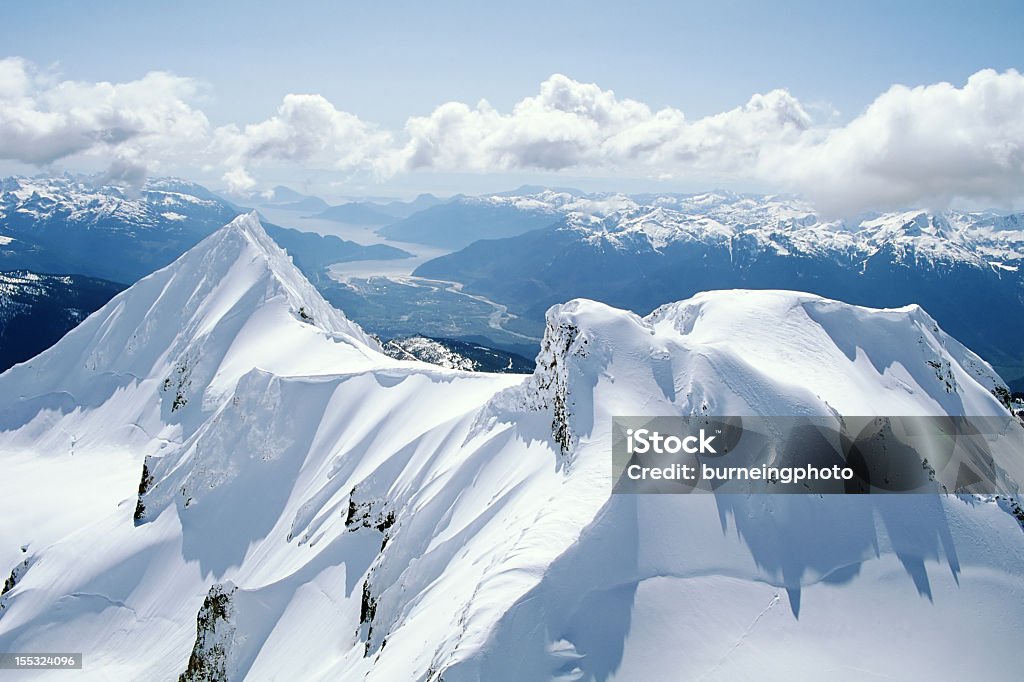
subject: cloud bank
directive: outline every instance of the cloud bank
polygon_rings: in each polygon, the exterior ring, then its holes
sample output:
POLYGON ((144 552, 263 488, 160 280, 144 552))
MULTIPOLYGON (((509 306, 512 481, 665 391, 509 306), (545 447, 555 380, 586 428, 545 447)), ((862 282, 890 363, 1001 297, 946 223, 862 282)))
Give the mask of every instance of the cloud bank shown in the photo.
POLYGON ((202 87, 196 80, 159 71, 127 83, 65 81, 19 58, 0 59, 0 157, 43 167, 80 158, 100 159, 110 166, 111 177, 135 177, 141 172, 173 168, 217 169, 231 191, 255 188, 260 167, 292 166, 368 174, 382 180, 400 174, 427 171, 462 173, 542 172, 613 177, 673 179, 707 184, 748 181, 806 195, 826 211, 839 212, 946 204, 957 198, 1010 204, 1024 197, 1024 77, 1016 71, 979 70, 961 88, 947 82, 915 87, 893 85, 847 124, 815 121, 798 99, 783 89, 755 95, 735 109, 691 120, 676 108, 652 109, 643 103, 556 73, 506 112, 487 103, 446 102, 425 115, 409 117, 401 130, 389 130, 341 110, 319 94, 286 94, 276 112, 260 122, 213 127, 197 103, 202 87))
POLYGON ((206 116, 188 103, 196 97, 199 87, 194 80, 163 72, 151 72, 141 79, 126 83, 59 81, 52 74, 40 71, 21 58, 0 59, 0 157, 42 166, 79 154, 107 154, 122 163, 145 152, 149 161, 172 157, 182 144, 194 147, 199 146, 210 128, 206 116))

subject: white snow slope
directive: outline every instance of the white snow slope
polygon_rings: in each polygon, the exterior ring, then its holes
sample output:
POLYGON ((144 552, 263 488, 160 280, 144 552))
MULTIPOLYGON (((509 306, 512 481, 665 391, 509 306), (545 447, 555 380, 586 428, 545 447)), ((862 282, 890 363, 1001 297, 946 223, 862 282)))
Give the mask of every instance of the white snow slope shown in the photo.
MULTIPOLYGON (((174 680, 188 669, 188 679, 315 680, 526 680, 815 679, 1019 677, 1024 661, 1024 536, 1007 499, 947 496, 610 496, 611 415, 750 414, 1006 414, 990 391, 1000 380, 981 359, 941 331, 922 309, 869 310, 790 291, 718 291, 664 307, 646 318, 581 299, 551 309, 537 371, 530 376, 476 374, 387 358, 372 340, 320 298, 251 215, 240 217, 175 262, 123 292, 41 356, 0 376, 0 578, 14 568, 14 583, 0 599, 0 651, 84 653, 82 673, 22 671, 17 679, 174 680), (135 515, 144 461, 149 481, 135 515)), ((999 462, 1009 487, 1023 478, 1020 460, 999 462)))

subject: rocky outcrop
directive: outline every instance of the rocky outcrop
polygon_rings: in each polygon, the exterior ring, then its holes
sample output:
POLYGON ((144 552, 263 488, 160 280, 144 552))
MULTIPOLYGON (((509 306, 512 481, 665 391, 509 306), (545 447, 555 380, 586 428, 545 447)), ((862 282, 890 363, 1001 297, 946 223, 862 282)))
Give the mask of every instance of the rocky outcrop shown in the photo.
POLYGON ((568 316, 562 317, 563 308, 571 307, 571 303, 564 306, 556 306, 548 312, 545 331, 533 381, 539 405, 552 411, 552 436, 564 457, 570 457, 580 437, 571 427, 574 404, 570 389, 570 365, 572 357, 586 357, 589 340, 582 334, 578 325, 568 316))
POLYGON ((142 472, 138 489, 137 502, 134 514, 134 519, 135 525, 140 525, 145 519, 146 508, 144 503, 143 496, 147 493, 154 482, 154 478, 148 466, 148 456, 143 464, 142 472))
MULTIPOLYGON (((6 606, 3 599, 4 595, 7 595, 18 583, 29 567, 31 558, 26 555, 23 560, 15 566, 0 588, 0 613, 1 615, 6 606)), ((21 551, 23 555, 27 554, 27 546, 22 546, 21 551)))
POLYGON ((235 630, 233 596, 237 588, 230 583, 212 585, 197 616, 197 635, 195 644, 186 669, 178 678, 178 682, 223 682, 228 680, 228 660, 231 653, 235 630))

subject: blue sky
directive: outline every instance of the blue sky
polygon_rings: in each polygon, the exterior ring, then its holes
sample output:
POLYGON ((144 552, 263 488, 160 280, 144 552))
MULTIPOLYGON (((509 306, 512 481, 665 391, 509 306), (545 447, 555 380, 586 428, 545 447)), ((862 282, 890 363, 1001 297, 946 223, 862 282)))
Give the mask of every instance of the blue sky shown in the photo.
MULTIPOLYGON (((336 108, 399 135, 409 116, 428 116, 443 102, 458 101, 473 107, 482 98, 505 114, 554 73, 641 102, 655 112, 667 108, 680 111, 691 121, 743 106, 754 94, 785 88, 818 125, 840 126, 852 120, 893 84, 925 85, 948 81, 960 88, 979 69, 1024 69, 1020 27, 1024 25, 1024 2, 735 2, 695 3, 519 2, 501 6, 478 3, 349 3, 303 2, 257 6, 234 2, 185 2, 23 3, 5 9, 0 31, 1 57, 18 57, 55 79, 88 82, 133 82, 153 71, 167 71, 194 81, 195 91, 184 99, 205 115, 211 127, 256 123, 272 117, 288 93, 320 95, 336 108)), ((546 177, 544 168, 466 169, 448 166, 417 173, 391 173, 368 182, 382 187, 438 189, 446 183, 469 184, 482 175, 492 182, 546 177)), ((314 175, 325 182, 337 168, 265 161, 257 181, 314 175)), ((607 184, 609 176, 657 183, 657 178, 605 171, 594 174, 586 165, 557 170, 568 180, 595 176, 594 184, 607 184)), ((369 175, 346 170, 337 185, 366 186, 369 175)), ((754 188, 766 184, 762 176, 734 180, 754 188)), ((708 173, 710 180, 729 180, 730 174, 708 173)), ((687 175, 686 183, 701 180, 699 172, 687 175)), ((7 158, 8 167, 24 162, 7 158)))
POLYGON ((382 123, 399 124, 411 113, 424 113, 447 99, 474 102, 482 97, 506 108, 555 71, 657 106, 675 106, 696 117, 740 105, 753 93, 782 87, 808 102, 827 102, 851 117, 894 82, 913 85, 945 81, 961 82, 980 68, 1024 68, 1024 4, 1018 0, 975 2, 582 2, 450 3, 295 3, 193 2, 65 2, 22 3, 5 9, 0 35, 4 51, 42 64, 59 63, 62 75, 81 80, 130 80, 157 69, 200 78, 213 86, 213 121, 260 120, 289 92, 318 92, 345 109, 382 123))

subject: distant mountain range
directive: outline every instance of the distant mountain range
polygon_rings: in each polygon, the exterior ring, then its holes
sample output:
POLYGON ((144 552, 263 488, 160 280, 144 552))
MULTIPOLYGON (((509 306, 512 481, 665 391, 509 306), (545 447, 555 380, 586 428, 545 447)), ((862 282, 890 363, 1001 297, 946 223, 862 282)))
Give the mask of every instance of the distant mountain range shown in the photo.
POLYGON ((303 194, 281 184, 265 192, 254 192, 239 200, 243 203, 254 208, 269 208, 308 213, 309 217, 332 221, 355 226, 385 226, 402 220, 416 213, 449 202, 428 193, 421 194, 411 201, 404 201, 389 199, 354 199, 335 205, 330 204, 318 196, 303 194))
MULTIPOLYGON (((14 177, 0 180, 0 270, 22 269, 48 273, 75 273, 128 284, 170 262, 210 233, 239 214, 243 210, 199 185, 176 179, 150 179, 137 193, 109 185, 95 185, 87 178, 36 178, 14 177)), ((402 258, 410 254, 385 244, 364 246, 332 236, 325 236, 269 225, 266 230, 293 258, 307 276, 317 277, 322 268, 332 263, 356 260, 402 258)))
POLYGON ((456 249, 464 247, 477 240, 509 237, 554 224, 564 215, 559 199, 565 195, 548 190, 538 195, 495 195, 479 197, 458 196, 446 203, 433 206, 377 230, 378 234, 393 240, 456 249))
POLYGON ((386 212, 382 206, 366 202, 351 202, 326 208, 312 217, 353 225, 378 226, 387 225, 400 219, 396 215, 386 212))
POLYGON ((281 210, 302 211, 313 212, 322 210, 328 206, 327 202, 316 196, 304 194, 282 185, 278 185, 268 191, 251 193, 240 196, 234 195, 223 195, 224 200, 232 204, 238 201, 252 207, 263 208, 272 208, 281 210))
POLYGON ((430 194, 421 194, 411 201, 407 202, 395 201, 385 202, 355 201, 328 207, 312 217, 354 225, 379 226, 389 225, 419 212, 446 203, 446 201, 430 194))
POLYGON ((307 197, 300 200, 276 205, 274 207, 282 210, 286 210, 308 212, 314 212, 321 211, 329 207, 328 203, 318 197, 307 197))

